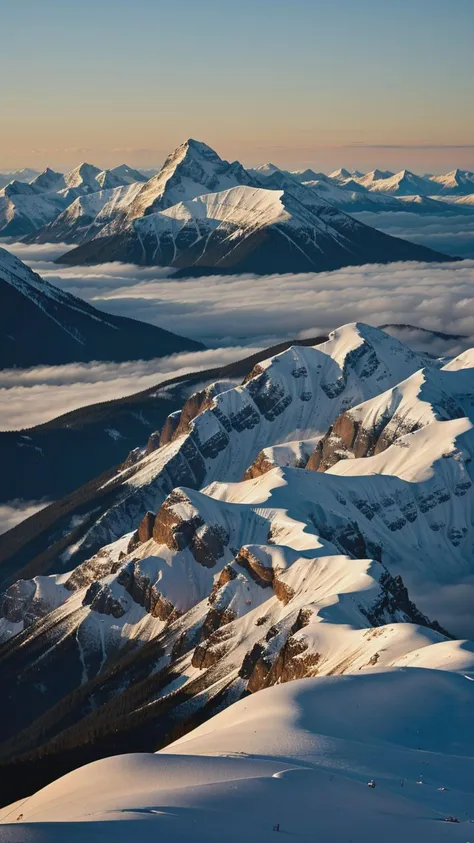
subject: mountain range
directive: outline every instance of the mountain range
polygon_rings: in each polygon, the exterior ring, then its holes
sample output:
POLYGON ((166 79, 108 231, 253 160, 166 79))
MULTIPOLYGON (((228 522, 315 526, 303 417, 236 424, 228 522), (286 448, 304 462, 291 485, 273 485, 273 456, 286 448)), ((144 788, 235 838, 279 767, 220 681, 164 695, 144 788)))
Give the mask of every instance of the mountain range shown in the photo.
POLYGON ((170 266, 180 275, 235 272, 273 273, 328 270, 347 265, 404 260, 441 260, 440 254, 374 230, 348 214, 364 212, 400 211, 429 215, 472 214, 474 207, 474 173, 457 169, 443 176, 420 176, 405 169, 398 173, 376 170, 364 174, 342 168, 328 175, 312 170, 287 172, 270 163, 255 169, 246 169, 237 161, 228 163, 206 144, 190 139, 172 151, 159 172, 150 177, 124 165, 106 171, 85 163, 64 175, 48 169, 28 182, 15 179, 0 190, 0 235, 23 238, 29 243, 65 243, 75 246, 58 260, 68 264, 97 263, 117 260, 140 264, 170 266))
POLYGON ((152 325, 127 318, 110 315, 96 309, 84 301, 48 283, 7 250, 0 248, 0 288, 1 306, 0 323, 1 345, 0 364, 2 368, 35 366, 39 364, 53 365, 79 361, 86 362, 95 360, 118 361, 134 359, 149 359, 187 350, 198 350, 204 347, 201 343, 186 339, 152 325))
MULTIPOLYGON (((333 331, 327 340, 284 348, 210 381, 211 373, 164 421, 148 442, 139 442, 122 464, 30 518, 3 536, 1 552, 3 586, 0 659, 4 678, 0 747, 5 802, 21 798, 81 764, 118 753, 159 750, 207 721, 195 735, 216 734, 216 741, 200 745, 218 751, 220 726, 211 717, 241 699, 220 718, 234 725, 248 704, 250 723, 267 704, 297 706, 309 679, 323 733, 355 742, 361 738, 345 707, 346 732, 324 720, 320 694, 333 687, 328 704, 336 712, 339 689, 355 687, 354 705, 374 713, 378 699, 382 746, 391 734, 398 748, 409 728, 413 758, 374 767, 378 776, 406 777, 435 747, 422 713, 394 726, 384 699, 422 699, 430 707, 436 695, 440 722, 455 710, 464 725, 472 704, 471 675, 474 679, 474 644, 466 640, 460 616, 441 600, 433 617, 431 596, 446 588, 454 594, 472 575, 474 352, 470 349, 450 361, 415 352, 385 331, 357 322, 333 331), (294 689, 271 688, 290 681, 294 689)), ((461 755, 468 744, 451 744, 448 754, 461 755)), ((292 766, 295 750, 278 752, 292 766)), ((285 736, 270 724, 270 734, 281 742, 285 736)), ((242 732, 240 751, 249 747, 242 732)))
POLYGON ((403 260, 443 260, 439 254, 389 236, 363 225, 338 210, 309 187, 277 170, 264 178, 265 188, 254 174, 250 174, 237 162, 223 161, 208 145, 190 139, 176 149, 167 159, 161 171, 141 188, 127 206, 87 242, 59 258, 58 262, 74 264, 120 261, 173 267, 185 275, 219 272, 252 272, 258 274, 330 270, 346 265, 403 260))

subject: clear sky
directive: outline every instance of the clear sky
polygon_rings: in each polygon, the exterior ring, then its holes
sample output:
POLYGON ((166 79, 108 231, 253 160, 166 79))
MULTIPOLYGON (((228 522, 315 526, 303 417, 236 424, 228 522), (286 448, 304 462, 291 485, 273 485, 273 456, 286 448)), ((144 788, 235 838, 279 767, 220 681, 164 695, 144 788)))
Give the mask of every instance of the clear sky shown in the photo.
POLYGON ((141 166, 157 164, 180 142, 190 136, 206 141, 225 158, 239 158, 249 166, 270 160, 283 167, 311 166, 328 171, 336 167, 408 167, 421 171, 443 171, 458 166, 474 169, 474 0, 0 0, 0 168, 23 166, 64 168, 86 160, 104 167, 124 162, 141 166))

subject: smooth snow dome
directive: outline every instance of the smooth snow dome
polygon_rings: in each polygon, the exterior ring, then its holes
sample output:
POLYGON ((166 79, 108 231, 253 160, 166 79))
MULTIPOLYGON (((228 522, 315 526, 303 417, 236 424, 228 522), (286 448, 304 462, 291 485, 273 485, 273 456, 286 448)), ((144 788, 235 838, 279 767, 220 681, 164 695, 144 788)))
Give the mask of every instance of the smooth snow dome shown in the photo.
POLYGON ((9 843, 58 843, 68 840, 152 841, 223 841, 261 843, 275 840, 275 827, 289 839, 304 837, 339 843, 389 843, 429 841, 469 841, 474 815, 470 784, 474 776, 474 730, 471 712, 474 704, 474 676, 416 668, 363 672, 352 676, 302 680, 265 690, 240 701, 159 753, 127 755, 104 759, 74 771, 31 797, 1 811, 2 839, 9 843), (459 824, 450 825, 443 821, 450 816, 459 817, 459 824), (366 787, 374 779, 375 788, 366 787))

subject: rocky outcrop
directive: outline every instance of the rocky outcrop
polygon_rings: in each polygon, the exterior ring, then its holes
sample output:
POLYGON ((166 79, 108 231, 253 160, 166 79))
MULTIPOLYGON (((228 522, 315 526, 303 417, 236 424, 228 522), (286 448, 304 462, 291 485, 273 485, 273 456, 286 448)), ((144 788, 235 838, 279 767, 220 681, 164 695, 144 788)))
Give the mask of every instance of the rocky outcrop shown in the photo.
POLYGON ((141 460, 144 455, 143 448, 137 447, 130 452, 125 460, 122 464, 120 468, 124 470, 133 466, 137 464, 141 460))
MULTIPOLYGON (((388 412, 379 414, 375 423, 365 427, 361 420, 356 418, 354 412, 346 411, 340 415, 319 443, 310 458, 306 466, 308 470, 325 471, 342 459, 361 458, 373 456, 384 451, 402 436, 414 432, 419 428, 419 424, 415 421, 388 412)), ((460 414, 454 406, 452 418, 460 414)))
POLYGON ((173 413, 168 416, 162 431, 160 441, 160 446, 167 444, 180 436, 189 432, 193 419, 203 411, 212 407, 215 397, 225 391, 234 387, 236 385, 231 381, 216 381, 204 389, 197 391, 190 396, 184 404, 182 409, 173 413))
POLYGON ((228 543, 229 537, 225 530, 217 525, 207 525, 186 496, 179 491, 174 491, 165 501, 161 507, 154 521, 153 538, 158 544, 165 544, 170 550, 179 551, 189 548, 196 561, 205 567, 214 567, 218 559, 222 557, 225 547, 228 543), (188 517, 183 517, 183 513, 187 513, 188 517))
POLYGON ((307 643, 302 639, 292 637, 310 623, 312 612, 310 608, 299 610, 291 626, 284 624, 282 628, 273 627, 268 631, 265 641, 257 643, 244 660, 240 673, 241 678, 247 679, 247 690, 252 693, 275 684, 314 675, 320 658, 318 653, 310 652, 307 643))
POLYGON ((271 558, 268 554, 267 559, 260 551, 259 556, 248 547, 243 546, 235 558, 235 562, 246 571, 255 582, 262 587, 269 587, 274 581, 274 572, 271 562, 271 558))
POLYGON ((166 420, 160 435, 159 442, 160 447, 169 443, 173 440, 174 435, 179 423, 181 415, 181 410, 178 410, 169 415, 166 420))
POLYGON ((275 463, 272 462, 264 451, 260 451, 256 458, 249 468, 246 471, 243 477, 243 480, 253 479, 262 475, 275 468, 275 463))
POLYGON ((85 587, 94 582, 117 572, 121 565, 121 561, 109 555, 105 548, 90 559, 75 568, 70 575, 64 584, 65 588, 72 592, 76 591, 85 587))
POLYGON ((379 598, 370 610, 360 608, 374 627, 393 621, 401 613, 403 620, 431 628, 449 638, 453 637, 436 621, 432 621, 425 616, 410 599, 407 589, 400 575, 393 577, 387 572, 381 576, 381 590, 379 598))
POLYGON ((137 529, 130 540, 127 549, 127 553, 133 552, 138 546, 150 540, 153 536, 155 520, 155 514, 149 510, 142 519, 137 529))
POLYGON ((226 625, 212 632, 206 640, 195 648, 192 659, 192 666, 201 669, 211 667, 223 658, 228 653, 231 646, 231 640, 233 632, 231 623, 226 625))
POLYGON ((147 444, 145 448, 145 455, 149 455, 160 447, 161 441, 160 443, 161 435, 159 431, 154 431, 150 436, 148 440, 147 444))
POLYGON ((22 621, 27 625, 35 618, 39 616, 38 612, 39 608, 36 604, 35 598, 36 592, 36 585, 34 581, 30 580, 19 580, 8 588, 4 594, 1 602, 0 611, 2 616, 10 623, 18 623, 22 621))
POLYGON ((161 620, 170 622, 176 618, 179 614, 173 605, 156 587, 147 576, 140 571, 139 564, 136 560, 131 560, 121 571, 117 578, 117 582, 125 588, 135 602, 144 608, 148 614, 161 620))
POLYGON ((103 584, 97 581, 90 585, 82 601, 82 606, 89 606, 91 610, 101 614, 110 615, 117 619, 123 616, 126 612, 127 608, 126 601, 122 598, 114 596, 108 584, 103 584))

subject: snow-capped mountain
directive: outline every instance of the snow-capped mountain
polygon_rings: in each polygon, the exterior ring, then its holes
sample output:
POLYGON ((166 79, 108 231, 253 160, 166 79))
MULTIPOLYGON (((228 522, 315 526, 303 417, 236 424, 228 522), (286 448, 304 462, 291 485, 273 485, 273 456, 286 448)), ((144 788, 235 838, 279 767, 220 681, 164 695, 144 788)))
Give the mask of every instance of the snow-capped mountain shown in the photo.
POLYGON ((64 174, 55 171, 48 167, 44 171, 36 176, 30 183, 34 187, 40 192, 57 192, 65 187, 65 181, 64 174))
POLYGON ((67 201, 58 193, 43 193, 42 188, 25 182, 13 181, 0 190, 0 234, 5 237, 20 237, 42 227, 56 217, 66 205, 67 201))
POLYGON ((7 185, 12 181, 29 182, 39 175, 38 171, 31 168, 24 168, 19 170, 9 172, 1 171, 0 174, 0 189, 7 185))
POLYGON ((220 158, 217 153, 204 143, 190 139, 174 150, 168 157, 159 173, 147 182, 131 205, 126 220, 132 220, 168 208, 177 203, 198 197, 203 194, 224 190, 240 185, 250 185, 256 183, 238 161, 230 163, 220 158))
POLYGON ((387 171, 382 171, 377 168, 367 173, 362 175, 353 176, 358 180, 360 184, 370 189, 374 184, 375 182, 383 180, 384 181, 391 178, 395 175, 393 172, 386 170, 387 171))
POLYGON ((55 287, 42 279, 17 258, 4 249, 0 249, 1 324, 2 348, 0 366, 4 368, 15 366, 26 367, 42 364, 59 364, 74 361, 148 359, 183 350, 201 348, 200 344, 147 324, 130 319, 109 315, 97 310, 85 302, 55 287))
POLYGON ((377 683, 380 670, 425 668, 429 683, 439 670, 449 684, 474 668, 474 644, 456 639, 456 619, 450 610, 430 618, 428 594, 441 587, 455 588, 472 575, 474 355, 470 350, 449 363, 418 354, 384 332, 359 323, 338 328, 323 344, 290 348, 257 364, 240 386, 223 379, 191 396, 145 447, 133 453, 117 472, 101 479, 88 499, 89 485, 57 507, 48 508, 14 531, 13 553, 3 558, 2 571, 11 580, 2 600, 2 664, 9 693, 4 702, 0 754, 11 799, 20 798, 25 774, 38 788, 58 772, 114 752, 158 749, 242 696, 293 679, 343 673, 377 683))
POLYGON ((141 172, 136 169, 132 168, 125 164, 122 164, 112 168, 109 172, 116 176, 120 180, 120 184, 124 185, 147 181, 152 174, 148 175, 141 172))
POLYGON ((329 174, 329 178, 337 182, 344 182, 348 179, 350 179, 354 176, 351 172, 344 168, 339 168, 329 174))
MULTIPOLYGON (((100 211, 101 205, 113 200, 110 217, 106 215, 106 220, 91 229, 91 237, 109 221, 122 213, 122 197, 126 205, 127 190, 115 197, 107 192, 138 184, 142 185, 147 177, 126 165, 122 165, 111 170, 102 170, 90 164, 84 163, 64 175, 47 167, 41 174, 33 172, 34 177, 28 184, 26 179, 11 181, 0 191, 0 232, 2 236, 27 238, 27 242, 57 242, 57 231, 62 230, 65 235, 65 242, 77 242, 75 233, 79 216, 85 216, 83 228, 87 229, 100 211), (68 236, 68 217, 64 218, 61 213, 79 199, 91 196, 90 202, 84 201, 84 207, 79 203, 72 211, 71 231, 68 236), (43 230, 51 221, 53 225, 47 231, 53 238, 49 241, 44 239, 43 230), (86 211, 90 204, 91 214, 86 211), (97 209, 94 215, 93 209, 97 209)), ((137 191, 132 190, 128 197, 130 202, 137 191)))
POLYGON ((271 175, 276 172, 279 172, 281 168, 278 167, 270 162, 269 162, 256 168, 248 168, 247 171, 252 175, 258 177, 256 179, 265 178, 271 175))
POLYGON ((109 223, 125 212, 142 187, 142 181, 108 189, 100 190, 79 196, 48 224, 24 238, 25 242, 46 243, 64 243, 79 244, 93 238, 109 223))
POLYGON ((434 192, 441 194, 456 195, 463 195, 474 194, 474 172, 466 170, 456 169, 446 174, 437 176, 431 176, 430 179, 434 186, 434 192))
POLYGON ((117 260, 141 264, 171 266, 186 274, 205 274, 211 272, 254 272, 259 274, 327 270, 347 265, 402 260, 443 260, 442 255, 381 233, 336 210, 334 204, 325 200, 314 190, 300 183, 290 175, 277 170, 266 176, 264 182, 270 189, 252 185, 252 177, 237 163, 224 162, 208 146, 189 140, 169 156, 161 172, 141 188, 126 210, 92 239, 61 257, 59 261, 71 264, 98 263, 117 260), (216 192, 202 192, 205 186, 217 188, 216 192), (181 195, 183 200, 173 204, 181 195))
POLYGON ((309 168, 304 170, 298 170, 290 171, 290 175, 298 181, 302 183, 306 183, 316 181, 330 182, 330 177, 325 174, 320 172, 316 172, 309 168))
POLYGON ((433 186, 429 179, 425 179, 405 169, 397 173, 386 178, 375 178, 367 185, 371 191, 384 192, 389 194, 401 196, 406 195, 429 195, 435 193, 433 186))
MULTIPOLYGON (((202 214, 193 239, 188 228, 180 238, 190 240, 185 254, 171 246, 163 251, 163 238, 170 244, 174 243, 175 229, 163 233, 168 221, 156 216, 154 225, 145 220, 174 206, 238 187, 284 190, 315 211, 320 218, 318 227, 308 219, 303 227, 315 233, 303 232, 303 240, 318 239, 324 212, 322 202, 315 203, 314 193, 332 207, 331 228, 342 228, 346 239, 350 227, 347 220, 334 220, 334 207, 345 213, 395 211, 408 211, 419 214, 471 213, 470 192, 474 190, 471 172, 457 170, 445 176, 421 177, 405 169, 397 174, 376 169, 366 174, 341 168, 328 176, 313 169, 285 171, 271 163, 246 171, 238 161, 229 164, 205 143, 189 139, 169 155, 160 171, 147 180, 147 176, 124 164, 105 171, 85 162, 63 176, 48 168, 28 185, 29 192, 19 197, 18 181, 9 187, 5 198, 0 191, 0 234, 26 237, 27 242, 65 242, 80 245, 92 242, 86 250, 71 254, 68 260, 82 262, 117 260, 159 264, 164 251, 170 251, 178 269, 204 273, 215 266, 213 261, 223 262, 225 272, 228 258, 222 255, 221 243, 218 249, 201 249, 202 214), (125 189, 110 206, 107 192, 130 186, 130 194, 125 189), (109 205, 104 214, 100 213, 102 203, 109 205), (298 184, 310 192, 297 192, 298 184)), ((366 232, 359 228, 352 232, 348 249, 339 242, 317 242, 318 260, 291 237, 286 243, 279 237, 283 263, 291 255, 290 270, 298 271, 384 260, 370 251, 380 249, 376 233, 369 249, 366 232), (348 261, 348 251, 354 256, 348 261)), ((250 235, 241 219, 238 231, 233 232, 228 244, 233 271, 246 271, 246 266, 239 267, 242 249, 233 250, 234 239, 248 241, 252 255, 255 237, 250 235)), ((263 249, 258 256, 248 256, 252 271, 273 272, 263 249), (264 265, 264 270, 253 268, 254 263, 264 265)), ((261 224, 258 228, 260 239, 273 241, 266 251, 277 257, 273 244, 275 232, 269 233, 261 224)), ((404 254, 386 260, 413 259, 425 260, 429 257, 405 252, 412 247, 404 244, 404 254)), ((233 219, 222 219, 223 226, 234 225, 233 219)), ((395 248, 393 241, 383 247, 387 251, 395 248)), ((210 220, 207 224, 208 233, 214 226, 210 220)))
POLYGON ((97 179, 100 174, 104 172, 95 166, 84 162, 63 176, 64 177, 65 187, 69 189, 79 189, 84 190, 97 189, 97 179))

